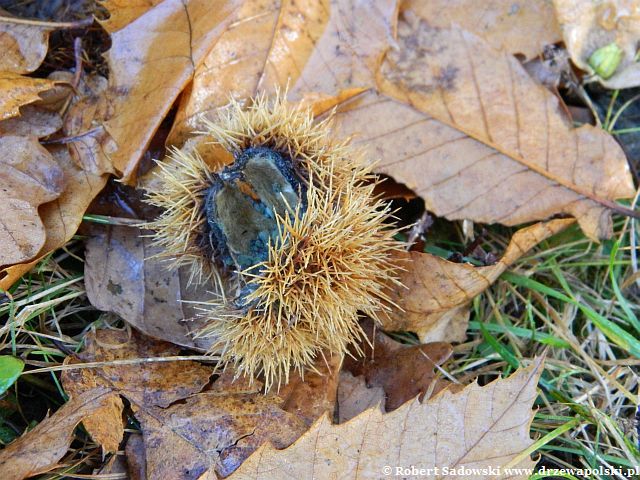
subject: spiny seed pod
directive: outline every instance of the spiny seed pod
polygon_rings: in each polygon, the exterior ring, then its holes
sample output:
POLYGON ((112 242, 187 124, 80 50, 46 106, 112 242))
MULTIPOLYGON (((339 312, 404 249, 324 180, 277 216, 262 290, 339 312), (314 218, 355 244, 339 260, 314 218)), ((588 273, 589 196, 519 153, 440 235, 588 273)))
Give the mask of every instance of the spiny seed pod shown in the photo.
POLYGON ((212 337, 223 361, 252 378, 263 375, 266 386, 288 380, 290 369, 302 370, 323 353, 344 355, 349 345, 364 337, 358 321, 360 312, 375 319, 389 305, 385 287, 396 280, 398 267, 392 260, 393 252, 403 247, 393 236, 398 232, 389 223, 389 204, 374 196, 375 178, 348 143, 331 141, 330 120, 315 123, 310 110, 291 107, 278 95, 273 101, 259 95, 246 109, 233 101, 214 122, 207 122, 203 134, 213 146, 211 152, 229 152, 235 161, 217 171, 209 166, 217 163, 215 158, 204 159, 196 152, 174 150, 164 162, 159 163, 158 180, 148 191, 148 202, 163 209, 163 214, 146 226, 153 231, 154 240, 173 261, 172 266, 189 265, 196 281, 218 285, 218 296, 207 303, 207 325, 198 335, 212 337))

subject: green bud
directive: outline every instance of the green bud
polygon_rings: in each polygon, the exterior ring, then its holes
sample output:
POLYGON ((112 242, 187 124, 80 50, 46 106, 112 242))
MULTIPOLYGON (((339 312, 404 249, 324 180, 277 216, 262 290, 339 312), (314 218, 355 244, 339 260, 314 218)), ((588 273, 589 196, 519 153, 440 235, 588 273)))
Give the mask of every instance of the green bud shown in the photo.
POLYGON ((589 64, 600 78, 606 79, 610 78, 615 72, 619 65, 622 59, 623 53, 622 49, 614 42, 596 50, 591 56, 588 61, 589 64))

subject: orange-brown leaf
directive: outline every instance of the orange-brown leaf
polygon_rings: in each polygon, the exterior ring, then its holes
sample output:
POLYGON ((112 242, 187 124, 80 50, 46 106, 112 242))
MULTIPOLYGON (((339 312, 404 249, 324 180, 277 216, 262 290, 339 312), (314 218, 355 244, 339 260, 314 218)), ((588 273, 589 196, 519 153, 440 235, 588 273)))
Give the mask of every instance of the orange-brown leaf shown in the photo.
POLYGON ((18 115, 20 106, 34 102, 40 99, 39 93, 51 89, 55 85, 53 81, 45 79, 26 77, 13 73, 0 71, 0 121, 5 119, 18 115))
POLYGON ((528 60, 542 53, 545 46, 559 42, 562 36, 551 2, 544 0, 430 0, 413 4, 423 18, 428 19, 429 24, 434 27, 448 28, 455 24, 482 37, 494 48, 501 49, 513 54, 523 54, 528 60))
POLYGON ((425 200, 428 210, 450 219, 470 219, 481 222, 513 225, 546 218, 559 213, 567 213, 577 218, 586 234, 593 238, 607 237, 611 228, 610 209, 619 209, 612 201, 633 195, 634 189, 624 153, 612 137, 601 129, 588 125, 575 129, 562 117, 556 97, 529 77, 517 60, 506 52, 494 50, 480 38, 457 27, 446 29, 430 27, 428 20, 417 15, 409 1, 398 26, 398 49, 389 52, 380 72, 379 87, 384 95, 369 94, 346 106, 339 120, 344 134, 359 133, 358 140, 367 147, 372 159, 382 158, 379 169, 416 190, 425 200))
POLYGON ((510 266, 535 245, 573 223, 573 219, 558 219, 545 223, 539 223, 520 230, 514 234, 502 258, 494 265, 478 267, 465 263, 455 263, 431 254, 418 252, 409 252, 404 255, 405 270, 399 279, 406 288, 394 287, 391 299, 401 308, 390 311, 389 318, 383 319, 383 328, 392 331, 415 331, 423 342, 436 341, 460 341, 464 339, 468 317, 467 306, 473 298, 485 290, 510 266))
POLYGON ((199 127, 199 115, 210 115, 218 108, 228 103, 230 97, 249 98, 261 92, 273 93, 276 87, 283 88, 288 86, 291 97, 299 97, 306 93, 320 93, 336 95, 339 91, 373 86, 375 73, 394 33, 397 7, 396 0, 323 0, 308 2, 299 2, 292 0, 248 0, 242 7, 235 22, 226 31, 195 73, 193 84, 183 97, 177 116, 172 137, 173 143, 181 143, 189 132, 199 127))
POLYGON ((165 0, 151 9, 123 28, 112 34, 112 47, 106 54, 110 70, 108 100, 113 112, 104 126, 117 144, 117 150, 110 156, 114 166, 128 182, 134 178, 136 167, 155 131, 179 94, 192 77, 194 71, 217 40, 239 4, 239 0, 225 0, 213 5, 207 0, 165 0))

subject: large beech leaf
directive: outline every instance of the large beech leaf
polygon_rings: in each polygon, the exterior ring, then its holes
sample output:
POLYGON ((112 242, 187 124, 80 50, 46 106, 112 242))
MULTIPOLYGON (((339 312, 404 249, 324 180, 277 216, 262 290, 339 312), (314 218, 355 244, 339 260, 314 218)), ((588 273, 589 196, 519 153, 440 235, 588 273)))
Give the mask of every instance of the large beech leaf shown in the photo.
POLYGON ((523 54, 528 60, 542 53, 545 46, 559 42, 563 36, 556 20, 552 3, 546 0, 430 0, 422 2, 421 11, 431 26, 447 28, 455 24, 480 36, 495 48, 502 49, 514 54, 523 54))
POLYGON ((186 134, 199 127, 199 115, 209 114, 219 107, 228 103, 230 97, 249 98, 261 92, 273 93, 276 87, 289 87, 289 93, 293 96, 309 93, 337 94, 340 90, 373 86, 375 73, 393 35, 397 9, 396 0, 323 0, 302 2, 291 0, 249 0, 244 3, 235 22, 227 29, 196 71, 192 85, 183 97, 176 119, 172 139, 175 144, 184 140, 186 134))
MULTIPOLYGON (((524 479, 529 477, 523 472, 514 475, 502 470, 501 475, 490 474, 489 468, 499 471, 532 444, 528 431, 534 414, 531 408, 536 397, 537 382, 542 369, 542 362, 539 358, 531 366, 519 370, 507 379, 499 379, 483 387, 473 383, 455 394, 445 390, 437 396, 422 403, 416 400, 409 401, 393 412, 384 414, 377 408, 370 409, 343 424, 333 425, 327 416, 320 419, 299 439, 287 449, 278 450, 268 443, 251 455, 229 479, 318 478, 345 478, 374 479, 383 478, 387 472, 382 468, 389 467, 450 468, 461 467, 487 469, 487 474, 473 475, 477 479, 513 478, 524 479)), ((527 457, 514 466, 518 468, 533 468, 536 464, 527 457)), ((469 475, 451 475, 446 478, 469 478, 469 475)))
POLYGON ((190 273, 185 267, 175 270, 167 269, 167 262, 154 256, 161 251, 150 245, 151 239, 142 236, 140 230, 133 227, 96 227, 87 242, 85 260, 85 278, 88 299, 96 308, 116 313, 147 335, 180 345, 207 350, 215 339, 208 338, 193 338, 193 334, 203 327, 206 319, 202 317, 203 309, 190 302, 206 302, 212 299, 211 286, 189 283, 190 273))
POLYGON ((514 225, 563 213, 575 216, 586 234, 595 239, 610 235, 610 209, 621 210, 612 200, 633 196, 634 190, 624 153, 612 137, 601 129, 588 125, 573 129, 563 116, 555 96, 534 81, 512 55, 492 48, 481 38, 458 27, 432 28, 420 10, 424 4, 408 2, 404 7, 398 27, 398 48, 389 51, 378 78, 380 96, 370 93, 345 106, 340 117, 340 126, 345 133, 357 133, 373 159, 381 159, 380 170, 407 184, 425 199, 427 209, 449 219, 470 219, 481 222, 514 225))
POLYGON ((117 145, 117 150, 110 155, 115 168, 122 173, 125 181, 132 181, 136 167, 154 133, 174 101, 191 78, 196 68, 213 45, 229 21, 240 0, 222 0, 213 4, 206 0, 165 0, 146 12, 123 28, 111 35, 112 45, 106 56, 110 70, 107 100, 113 112, 104 125, 117 145))

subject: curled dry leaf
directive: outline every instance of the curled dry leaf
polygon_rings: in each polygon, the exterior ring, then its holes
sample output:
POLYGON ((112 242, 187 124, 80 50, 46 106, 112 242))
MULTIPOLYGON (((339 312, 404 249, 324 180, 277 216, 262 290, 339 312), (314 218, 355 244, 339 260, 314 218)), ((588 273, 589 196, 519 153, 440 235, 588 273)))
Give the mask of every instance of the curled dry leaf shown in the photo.
POLYGON ((474 297, 486 290, 507 268, 538 243, 561 231, 573 223, 574 219, 557 219, 548 222, 535 224, 517 231, 512 238, 503 256, 498 262, 491 266, 477 267, 464 263, 455 263, 428 253, 414 252, 407 252, 404 256, 405 271, 401 273, 401 282, 406 288, 392 287, 391 300, 401 308, 391 310, 388 318, 383 319, 383 329, 391 331, 414 331, 423 342, 438 341, 460 341, 465 338, 468 316, 468 305, 474 297))
POLYGON ((0 19, 0 51, 2 54, 0 57, 0 72, 11 72, 21 74, 33 72, 38 68, 44 59, 48 50, 48 40, 51 29, 46 27, 34 25, 16 23, 10 22, 11 14, 0 8, 0 15, 6 19, 0 19))
MULTIPOLYGON (((36 250, 37 258, 27 263, 10 266, 0 271, 0 290, 6 290, 19 278, 28 271, 45 255, 62 246, 71 239, 76 232, 91 201, 105 185, 107 179, 107 175, 98 175, 79 169, 71 159, 66 147, 56 147, 51 149, 56 165, 64 179, 64 188, 58 198, 41 205, 38 211, 42 220, 43 232, 46 237, 43 244, 36 250)), ((31 235, 21 225, 20 230, 25 235, 31 235)), ((29 165, 35 162, 38 157, 30 157, 29 165)), ((21 192, 25 192, 24 184, 16 188, 21 192)), ((15 217, 17 212, 13 211, 7 218, 15 217)), ((0 264, 16 263, 14 262, 4 262, 0 260, 0 264)), ((34 198, 29 194, 29 202, 34 198)), ((4 142, 0 138, 0 146, 4 142)))
POLYGON ((106 97, 112 111, 104 126, 118 146, 111 156, 114 167, 123 174, 125 181, 132 181, 138 161, 142 156, 154 133, 174 101, 191 78, 196 68, 221 34, 241 0, 226 0, 216 3, 215 8, 207 0, 165 0, 149 10, 123 28, 111 35, 112 47, 106 54, 110 71, 108 91, 106 97))
POLYGON ((435 368, 445 362, 453 352, 451 345, 447 343, 433 343, 412 346, 400 344, 378 330, 374 333, 373 322, 368 322, 364 327, 369 340, 361 345, 364 357, 345 357, 344 368, 356 376, 363 376, 368 387, 380 387, 384 390, 386 400, 384 404, 385 411, 389 412, 399 407, 407 401, 418 396, 421 401, 428 389, 433 394, 441 388, 435 389, 433 383, 436 379, 435 368))
POLYGON ((431 27, 421 12, 422 2, 407 2, 398 29, 398 49, 389 51, 379 75, 380 95, 369 93, 343 106, 339 115, 339 129, 346 134, 354 134, 374 159, 382 159, 377 168, 412 188, 424 198, 427 210, 449 219, 468 219, 484 223, 515 225, 565 213, 576 217, 585 233, 593 239, 607 237, 611 230, 611 210, 623 210, 613 200, 634 195, 632 180, 624 153, 612 137, 601 129, 588 125, 574 129, 564 118, 554 95, 530 78, 517 60, 506 52, 495 50, 479 37, 457 27, 447 29, 431 27))
POLYGON ((141 236, 141 231, 134 227, 95 227, 86 245, 85 264, 85 279, 88 298, 97 309, 116 313, 132 325, 150 336, 184 346, 207 350, 215 339, 193 338, 193 333, 201 329, 205 321, 201 316, 201 307, 191 302, 209 302, 213 294, 207 292, 207 285, 189 284, 190 273, 186 268, 171 270, 167 268, 167 263, 153 256, 160 251, 150 245, 150 239, 141 236))
POLYGON ((0 120, 4 120, 19 114, 19 107, 36 101, 40 99, 39 93, 46 91, 54 87, 55 83, 51 80, 27 77, 13 73, 0 71, 0 120))
POLYGON ((109 389, 97 388, 73 398, 52 415, 41 422, 33 429, 0 451, 0 468, 3 480, 21 480, 39 473, 43 473, 55 467, 57 462, 66 453, 73 438, 73 432, 76 426, 84 419, 105 407, 117 397, 109 389))
POLYGON ((504 50, 512 54, 523 54, 528 60, 542 53, 545 46, 559 42, 562 36, 551 2, 547 0, 428 0, 421 5, 423 16, 432 27, 448 28, 455 24, 482 37, 494 48, 504 50))
MULTIPOLYGON (((422 403, 417 400, 410 401, 391 413, 383 414, 378 408, 372 408, 343 424, 333 425, 327 416, 320 419, 300 438, 286 450, 278 450, 269 444, 264 445, 248 458, 229 479, 316 478, 348 478, 377 479, 385 475, 384 466, 431 468, 454 468, 458 467, 496 469, 506 466, 530 445, 529 428, 534 414, 532 406, 535 399, 537 382, 542 369, 542 362, 539 358, 529 367, 519 370, 507 379, 499 379, 483 387, 473 384, 456 393, 445 390, 434 398, 422 403)), ((525 479, 529 477, 523 473, 513 474, 503 471, 501 475, 473 475, 479 479, 512 478, 525 479)), ((517 468, 533 468, 536 464, 527 457, 513 466, 517 468)), ((469 475, 453 475, 447 478, 469 478, 469 475)))
POLYGON ((46 235, 44 227, 38 213, 38 206, 55 199, 62 193, 64 184, 63 171, 48 152, 35 139, 16 136, 2 136, 0 140, 0 189, 3 193, 3 200, 0 204, 0 244, 4 246, 0 251, 0 265, 7 265, 26 261, 34 257, 44 244, 46 235))
MULTIPOLYGON (((63 371, 63 385, 68 394, 75 395, 93 388, 108 388, 124 396, 139 408, 154 406, 165 408, 175 402, 201 391, 209 381, 213 371, 212 367, 203 365, 193 361, 157 362, 141 362, 140 364, 128 365, 117 365, 88 369, 75 369, 63 371)), ((86 347, 74 362, 105 362, 121 360, 169 357, 179 355, 180 348, 171 344, 151 339, 133 330, 130 335, 127 331, 111 330, 97 330, 95 334, 89 334, 86 338, 86 347)))
POLYGON ((231 24, 195 72, 193 83, 183 96, 170 139, 174 143, 182 143, 189 132, 200 128, 199 115, 210 116, 216 109, 228 103, 230 96, 240 99, 254 97, 260 92, 273 92, 276 87, 284 88, 288 86, 291 97, 300 97, 304 93, 321 93, 336 95, 340 90, 373 87, 375 73, 394 33, 397 10, 396 0, 322 0, 314 2, 298 2, 291 0, 249 0, 243 4, 238 14, 238 20, 231 24))
POLYGON ((608 57, 610 63, 607 74, 595 74, 595 79, 608 88, 615 89, 630 88, 640 85, 640 64, 637 60, 638 47, 640 40, 640 0, 612 0, 595 2, 591 0, 553 0, 558 20, 561 26, 565 44, 574 63, 582 69, 592 74, 599 70, 593 68, 595 58, 589 61, 598 50, 616 43, 618 52, 608 57))

